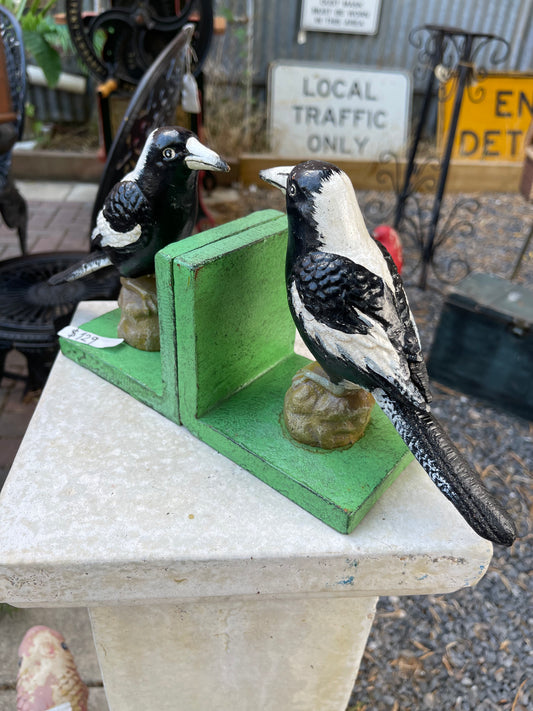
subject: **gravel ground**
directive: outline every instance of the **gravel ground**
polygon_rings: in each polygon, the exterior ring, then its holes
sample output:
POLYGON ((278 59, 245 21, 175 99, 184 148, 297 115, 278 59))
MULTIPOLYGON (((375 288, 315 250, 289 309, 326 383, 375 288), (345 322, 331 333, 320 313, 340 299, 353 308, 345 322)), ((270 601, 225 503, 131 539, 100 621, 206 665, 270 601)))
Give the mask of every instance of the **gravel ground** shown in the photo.
MULTIPOLYGON (((413 711, 420 709, 467 711, 524 711, 533 707, 533 691, 530 686, 533 664, 532 626, 533 614, 532 593, 531 512, 532 508, 531 471, 533 464, 533 424, 487 406, 481 401, 432 383, 434 411, 458 446, 479 472, 489 488, 514 516, 521 536, 509 550, 497 546, 488 572, 476 587, 441 596, 418 596, 381 599, 349 708, 360 711, 413 711)), ((451 229, 451 238, 440 246, 440 264, 466 257, 472 269, 509 278, 533 217, 531 206, 518 194, 461 196, 462 200, 476 197, 480 208, 471 216, 475 231, 470 237, 458 226, 451 229)), ((411 305, 420 330, 425 353, 429 352, 443 300, 442 286, 433 278, 429 279, 431 288, 423 291, 408 284, 417 283, 416 274, 409 276, 410 267, 417 262, 417 252, 409 238, 402 234, 406 267, 404 274, 411 305)), ((244 192, 242 206, 246 212, 268 206, 283 210, 283 201, 277 191, 259 190, 244 192)), ((392 194, 362 193, 358 198, 369 216, 377 199, 392 207, 392 194)), ((533 246, 516 280, 533 290, 533 246)), ((445 225, 459 196, 451 196, 444 199, 439 225, 445 225)), ((420 200, 420 211, 425 217, 431 204, 427 198, 420 200)), ((383 210, 373 222, 385 221, 383 210)))
MULTIPOLYGON (((520 537, 510 550, 497 546, 488 572, 476 587, 441 596, 380 599, 376 619, 351 701, 352 708, 373 710, 442 709, 488 711, 495 709, 522 711, 533 707, 531 684, 533 665, 532 624, 533 619, 531 530, 533 445, 533 424, 487 406, 483 402, 432 383, 434 412, 447 428, 452 438, 481 475, 488 487, 515 517, 520 537)), ((475 216, 475 234, 469 237, 457 233, 440 247, 443 260, 465 255, 473 269, 509 278, 533 216, 532 208, 518 195, 485 195, 479 198, 480 207, 475 216)), ((408 287, 410 302, 420 329, 424 350, 428 354, 444 296, 436 291, 408 287)), ((515 280, 533 289, 533 261, 530 253, 515 280)), ((417 256, 410 244, 405 243, 406 265, 417 256)), ((443 208, 444 223, 455 198, 446 199, 443 208)))

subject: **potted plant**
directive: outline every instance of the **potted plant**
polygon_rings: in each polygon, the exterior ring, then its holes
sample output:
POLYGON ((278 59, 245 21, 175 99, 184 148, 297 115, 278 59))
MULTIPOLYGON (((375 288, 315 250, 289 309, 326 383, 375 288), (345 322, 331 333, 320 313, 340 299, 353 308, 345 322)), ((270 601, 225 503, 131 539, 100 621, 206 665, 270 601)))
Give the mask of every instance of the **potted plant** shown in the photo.
POLYGON ((41 0, 0 0, 15 15, 22 29, 23 40, 28 61, 26 70, 27 76, 27 128, 30 136, 36 136, 39 141, 47 140, 49 129, 45 130, 47 124, 84 124, 90 116, 90 104, 87 87, 87 76, 76 60, 67 25, 56 22, 52 9, 56 0, 47 0, 41 7, 41 0))
POLYGON ((42 70, 46 78, 48 86, 53 87, 57 84, 61 73, 61 50, 65 51, 71 48, 70 40, 67 27, 56 23, 50 11, 56 0, 51 0, 40 8, 40 0, 18 0, 3 0, 3 5, 14 14, 21 26, 25 48, 27 53, 42 70))

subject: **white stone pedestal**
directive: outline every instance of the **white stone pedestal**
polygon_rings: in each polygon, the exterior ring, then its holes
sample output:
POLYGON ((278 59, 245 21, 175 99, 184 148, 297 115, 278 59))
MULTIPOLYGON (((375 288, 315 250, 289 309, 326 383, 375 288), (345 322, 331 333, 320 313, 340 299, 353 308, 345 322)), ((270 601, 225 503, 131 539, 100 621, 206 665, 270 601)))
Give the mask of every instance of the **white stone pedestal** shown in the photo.
POLYGON ((129 711, 133 709, 169 709, 243 711, 247 710, 276 711, 288 709, 345 711, 372 622, 377 598, 319 598, 301 597, 289 598, 241 599, 227 598, 157 606, 92 608, 91 618, 109 706, 114 711, 129 711), (144 650, 137 654, 124 654, 125 650, 144 650))
MULTIPOLYGON (((475 584, 485 572, 492 554, 491 544, 475 535, 416 463, 410 464, 351 535, 336 532, 179 427, 90 372, 59 355, 0 497, 0 599, 16 606, 88 606, 110 711, 200 711, 301 710, 345 711, 372 621, 378 595, 441 594, 475 584)), ((98 302, 81 305, 75 322, 82 323, 114 306, 98 302)))

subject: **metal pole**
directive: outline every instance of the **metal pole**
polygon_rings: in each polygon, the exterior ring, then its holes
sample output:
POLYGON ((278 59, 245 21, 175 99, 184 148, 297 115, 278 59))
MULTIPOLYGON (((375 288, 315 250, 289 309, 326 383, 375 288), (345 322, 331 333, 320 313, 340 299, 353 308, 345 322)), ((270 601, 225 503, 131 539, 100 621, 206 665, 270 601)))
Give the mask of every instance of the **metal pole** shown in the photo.
POLYGON ((533 237, 533 224, 532 222, 528 235, 525 240, 522 247, 512 272, 510 279, 512 281, 517 277, 521 267, 522 261, 525 255, 528 250, 530 244, 533 237))
POLYGON ((435 77, 434 72, 436 67, 442 60, 444 45, 444 32, 438 29, 435 34, 435 49, 432 55, 430 71, 425 91, 421 112, 413 140, 409 150, 409 154, 405 172, 403 186, 398 198, 396 206, 394 222, 394 228, 397 230, 402 219, 406 200, 411 193, 410 184, 413 173, 415 170, 415 159, 423 128, 425 126, 431 99, 431 95, 435 77))
POLYGON ((461 104, 467 77, 470 71, 470 62, 473 39, 472 34, 466 34, 464 38, 464 44, 459 63, 458 82, 443 159, 439 174, 429 227, 428 236, 424 246, 422 264, 422 269, 419 282, 419 287, 424 290, 427 285, 428 269, 433 253, 437 226, 439 219, 442 201, 446 183, 454 140, 457 127, 461 104))
POLYGON ((249 139, 251 128, 252 102, 253 98, 252 92, 253 88, 253 71, 254 31, 254 27, 255 13, 254 0, 247 0, 246 4, 247 26, 246 39, 247 37, 247 57, 246 66, 245 89, 245 104, 244 127, 244 133, 245 139, 249 139))

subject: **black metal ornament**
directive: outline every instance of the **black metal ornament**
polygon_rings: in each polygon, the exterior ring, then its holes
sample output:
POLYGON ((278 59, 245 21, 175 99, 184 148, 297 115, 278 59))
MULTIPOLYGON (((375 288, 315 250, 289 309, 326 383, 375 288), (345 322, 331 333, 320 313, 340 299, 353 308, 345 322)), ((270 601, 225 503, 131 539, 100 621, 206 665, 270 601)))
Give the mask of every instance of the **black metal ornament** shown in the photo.
POLYGON ((131 0, 117 0, 112 3, 112 7, 94 16, 84 16, 82 0, 66 0, 66 11, 68 26, 76 50, 92 75, 100 84, 112 78, 118 82, 121 89, 133 90, 151 64, 180 30, 190 22, 194 22, 194 34, 192 42, 195 56, 194 73, 200 72, 211 42, 213 31, 213 15, 212 0, 186 0, 180 3, 178 12, 174 0, 154 0, 138 2, 131 0))
POLYGON ((388 181, 396 192, 396 204, 386 210, 382 200, 372 200, 365 207, 365 212, 372 221, 391 220, 394 228, 411 239, 419 254, 419 261, 406 274, 406 279, 418 272, 418 286, 423 289, 427 288, 430 270, 440 283, 453 283, 464 277, 471 269, 465 258, 454 258, 445 262, 437 261, 437 250, 456 233, 468 236, 475 234, 474 219, 480 204, 475 199, 467 198, 456 201, 445 222, 441 221, 441 210, 449 169, 453 145, 463 97, 466 90, 473 102, 482 101, 485 93, 482 83, 486 70, 481 60, 484 51, 492 46, 487 60, 495 66, 506 60, 510 45, 498 35, 464 30, 460 28, 428 24, 414 29, 410 34, 409 41, 418 50, 418 63, 414 70, 415 77, 425 85, 419 116, 408 151, 407 163, 402 177, 397 156, 388 152, 381 157, 383 165, 378 174, 378 180, 384 184, 388 181), (439 102, 453 98, 450 122, 441 159, 433 157, 419 158, 420 143, 435 93, 439 102), (432 204, 428 207, 427 202, 421 195, 421 191, 433 193, 432 204))

